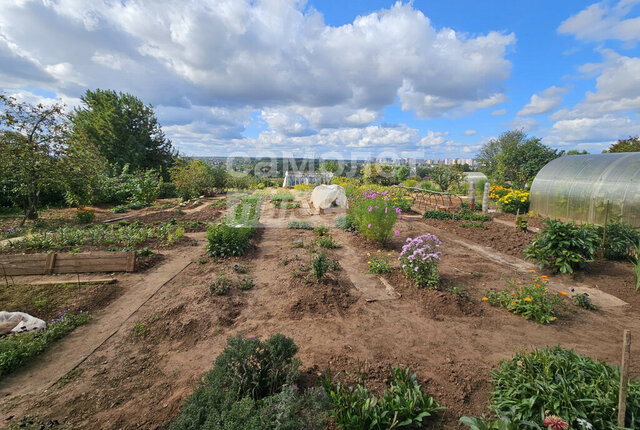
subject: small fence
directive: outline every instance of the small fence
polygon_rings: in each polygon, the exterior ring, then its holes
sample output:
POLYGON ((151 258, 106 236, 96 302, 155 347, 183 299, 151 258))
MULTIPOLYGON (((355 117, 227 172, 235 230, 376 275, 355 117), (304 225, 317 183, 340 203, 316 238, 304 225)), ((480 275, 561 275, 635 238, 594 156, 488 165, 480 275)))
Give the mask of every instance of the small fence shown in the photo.
POLYGON ((136 253, 132 252, 94 252, 78 254, 55 254, 0 255, 0 276, 41 275, 72 273, 115 272, 134 272, 136 253))
POLYGON ((441 210, 446 211, 459 210, 463 201, 458 195, 443 192, 439 192, 413 187, 406 187, 401 185, 397 187, 408 191, 413 199, 414 201, 412 207, 413 210, 419 213, 423 213, 428 210, 441 210))
POLYGON ((292 172, 286 171, 282 187, 291 187, 300 184, 314 184, 318 185, 323 184, 330 184, 333 178, 333 173, 302 173, 292 172))

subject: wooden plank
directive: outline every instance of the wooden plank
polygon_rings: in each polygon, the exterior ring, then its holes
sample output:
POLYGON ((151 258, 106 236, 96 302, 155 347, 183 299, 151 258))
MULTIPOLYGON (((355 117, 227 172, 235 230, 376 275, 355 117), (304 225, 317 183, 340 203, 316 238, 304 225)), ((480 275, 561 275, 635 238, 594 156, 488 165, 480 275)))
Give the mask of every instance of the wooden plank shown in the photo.
POLYGON ((22 255, 0 255, 0 261, 5 262, 12 262, 19 261, 17 262, 28 261, 40 261, 44 263, 46 259, 48 254, 26 254, 22 255))
POLYGON ((45 268, 45 272, 48 274, 52 274, 53 272, 54 267, 56 259, 56 255, 57 254, 53 253, 47 255, 46 263, 45 268))
POLYGON ((629 365, 631 341, 631 334, 629 330, 624 330, 623 339, 623 345, 620 372, 619 403, 618 401, 618 413, 617 422, 619 427, 625 427, 626 406, 628 391, 629 369, 629 365))
POLYGON ((78 284, 112 284, 117 283, 117 279, 113 278, 95 278, 97 279, 77 280, 59 280, 41 281, 33 282, 26 285, 32 286, 55 285, 78 284))
POLYGON ((128 272, 133 272, 135 269, 136 252, 132 251, 131 250, 128 254, 128 260, 126 268, 127 273, 128 272))

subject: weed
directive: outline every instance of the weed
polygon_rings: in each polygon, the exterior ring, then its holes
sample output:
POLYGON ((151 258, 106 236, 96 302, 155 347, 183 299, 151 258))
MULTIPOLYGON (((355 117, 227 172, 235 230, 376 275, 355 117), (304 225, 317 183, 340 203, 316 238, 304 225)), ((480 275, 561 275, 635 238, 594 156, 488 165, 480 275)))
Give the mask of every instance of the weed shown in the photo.
POLYGON ((232 269, 235 273, 242 274, 246 274, 248 271, 248 267, 245 265, 243 265, 235 264, 232 269))
POLYGON ((146 337, 150 330, 146 323, 139 321, 137 321, 132 328, 132 332, 134 336, 135 337, 139 339, 140 338, 146 337))
POLYGON ((456 286, 449 286, 447 289, 448 292, 452 294, 468 300, 472 299, 471 298, 468 292, 464 287, 456 286))
POLYGON ((219 296, 227 294, 232 285, 230 280, 223 274, 218 274, 215 279, 214 279, 209 282, 209 293, 213 295, 217 295, 219 296))
POLYGON ((528 230, 528 218, 522 215, 518 215, 520 216, 517 216, 515 222, 516 226, 520 231, 527 232, 528 230))
POLYGON ((482 223, 474 222, 464 222, 460 224, 460 227, 465 228, 484 228, 483 224, 482 223))
POLYGON ((154 252, 150 249, 147 247, 145 247, 136 251, 136 256, 139 257, 150 257, 154 255, 154 252))
POLYGON ((208 259, 204 257, 200 257, 198 261, 199 264, 203 265, 207 263, 208 261, 208 259))
POLYGON ((328 234, 330 230, 330 227, 323 225, 319 225, 313 228, 314 232, 314 233, 318 235, 319 236, 324 236, 328 234))
POLYGON ((597 310, 597 306, 591 301, 588 293, 582 293, 580 294, 575 294, 573 297, 573 301, 575 305, 583 308, 589 310, 597 310))
POLYGON ((384 256, 376 256, 370 257, 367 263, 368 265, 368 272, 374 274, 380 274, 389 273, 392 271, 390 262, 388 256, 384 256))

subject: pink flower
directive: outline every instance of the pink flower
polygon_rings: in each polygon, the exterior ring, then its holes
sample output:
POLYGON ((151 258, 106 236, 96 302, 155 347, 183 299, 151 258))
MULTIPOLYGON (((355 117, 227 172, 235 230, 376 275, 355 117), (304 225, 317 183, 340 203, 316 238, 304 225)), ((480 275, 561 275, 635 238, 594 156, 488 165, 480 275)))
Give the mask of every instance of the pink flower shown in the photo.
POLYGON ((551 429, 552 430, 559 430, 568 429, 569 425, 561 418, 557 416, 551 415, 546 417, 543 421, 543 425, 551 429))
POLYGON ((400 208, 396 208, 396 212, 397 214, 401 214, 402 212, 402 210, 400 208))
POLYGON ((389 208, 385 207, 385 214, 387 214, 388 209, 389 208))
POLYGON ((371 224, 368 224, 368 228, 371 228, 371 224))
POLYGON ((400 234, 399 231, 395 231, 395 235, 397 238, 400 234))

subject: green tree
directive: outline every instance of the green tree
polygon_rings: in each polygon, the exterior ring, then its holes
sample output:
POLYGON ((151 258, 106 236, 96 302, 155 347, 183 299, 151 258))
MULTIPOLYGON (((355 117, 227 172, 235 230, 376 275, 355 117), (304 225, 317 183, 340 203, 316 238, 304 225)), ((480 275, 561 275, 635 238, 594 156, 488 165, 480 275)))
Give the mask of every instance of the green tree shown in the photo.
POLYGON ((500 135, 498 139, 492 139, 485 144, 478 155, 477 160, 481 166, 479 170, 487 175, 490 179, 500 182, 510 182, 515 187, 520 188, 531 182, 541 168, 554 159, 560 157, 564 152, 555 150, 541 143, 541 138, 530 138, 521 130, 511 130, 500 135))
POLYGON ((611 145, 608 151, 609 153, 632 152, 640 152, 640 136, 630 137, 628 139, 624 139, 618 140, 615 144, 611 145))
POLYGON ((401 182, 405 180, 409 177, 410 172, 407 166, 400 166, 395 169, 395 176, 398 181, 401 182))
POLYGON ((386 185, 391 185, 395 182, 395 178, 392 166, 371 163, 373 164, 366 164, 361 171, 363 179, 365 183, 373 184, 386 185))
POLYGON ((453 185, 459 185, 463 178, 461 170, 456 166, 447 166, 441 165, 435 167, 431 169, 430 176, 431 180, 437 184, 444 193, 453 185))
POLYGON ((183 160, 179 160, 171 170, 171 178, 176 187, 179 196, 185 199, 199 196, 212 189, 224 189, 226 182, 226 171, 221 167, 214 168, 207 163, 201 160, 187 161, 183 160))
POLYGON ((0 104, 4 107, 0 114, 0 168, 4 188, 8 189, 14 204, 24 207, 24 216, 21 225, 28 219, 37 219, 41 193, 48 190, 69 188, 70 184, 77 184, 76 178, 82 179, 93 175, 92 170, 99 171, 99 159, 83 139, 69 140, 69 124, 65 115, 63 104, 55 104, 51 106, 37 105, 17 101, 14 97, 0 95, 0 104))
POLYGON ((170 140, 166 138, 158 122, 151 105, 145 105, 141 100, 130 94, 108 90, 98 89, 94 91, 88 90, 81 98, 83 106, 76 108, 71 116, 73 135, 85 135, 98 149, 108 162, 119 169, 128 164, 132 170, 147 169, 153 168, 161 172, 164 177, 168 178, 168 170, 172 164, 175 153, 170 140))
POLYGON ((575 150, 570 150, 566 152, 566 155, 587 155, 589 154, 588 151, 584 150, 580 151, 581 150, 573 149, 575 150))
POLYGON ((324 172, 328 172, 335 173, 339 168, 340 167, 338 162, 334 160, 327 160, 322 163, 320 167, 320 171, 324 172))

